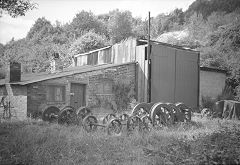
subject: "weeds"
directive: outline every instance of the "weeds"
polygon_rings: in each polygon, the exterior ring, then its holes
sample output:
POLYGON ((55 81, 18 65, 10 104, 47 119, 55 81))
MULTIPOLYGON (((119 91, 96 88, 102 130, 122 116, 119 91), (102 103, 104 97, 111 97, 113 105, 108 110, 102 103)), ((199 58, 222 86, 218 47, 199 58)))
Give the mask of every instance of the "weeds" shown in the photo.
POLYGON ((138 132, 133 132, 130 136, 125 131, 119 136, 108 136, 102 129, 90 134, 85 132, 81 127, 75 126, 66 127, 55 124, 51 124, 36 121, 12 123, 4 122, 0 124, 0 141, 1 145, 0 156, 0 164, 73 164, 146 164, 235 164, 239 163, 240 147, 240 140, 239 123, 235 121, 199 119, 195 117, 191 123, 180 123, 175 126, 156 131, 154 130, 147 134, 143 134, 138 132))

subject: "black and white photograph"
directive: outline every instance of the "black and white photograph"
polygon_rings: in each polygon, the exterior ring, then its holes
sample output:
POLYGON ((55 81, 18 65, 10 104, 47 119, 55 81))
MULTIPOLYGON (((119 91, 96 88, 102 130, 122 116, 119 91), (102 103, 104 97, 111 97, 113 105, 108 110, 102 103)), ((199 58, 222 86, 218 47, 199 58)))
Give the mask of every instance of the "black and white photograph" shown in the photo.
POLYGON ((0 0, 0 165, 240 165, 240 0, 0 0))

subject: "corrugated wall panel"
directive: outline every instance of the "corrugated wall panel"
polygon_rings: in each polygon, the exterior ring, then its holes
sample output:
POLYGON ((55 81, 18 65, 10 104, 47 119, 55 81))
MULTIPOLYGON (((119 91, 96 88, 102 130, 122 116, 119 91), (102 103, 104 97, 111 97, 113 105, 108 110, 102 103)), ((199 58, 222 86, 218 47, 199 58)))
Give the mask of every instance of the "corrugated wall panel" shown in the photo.
POLYGON ((172 48, 159 45, 152 45, 151 58, 151 101, 153 102, 157 102, 161 101, 166 102, 174 102, 174 94, 175 74, 175 49, 172 48))
POLYGON ((146 91, 146 84, 147 82, 146 71, 145 52, 145 46, 137 46, 136 49, 136 57, 138 60, 138 65, 137 70, 138 68, 137 75, 138 73, 137 78, 138 78, 137 81, 137 100, 140 102, 146 102, 147 100, 146 101, 147 96, 146 91))
POLYGON ((199 85, 198 80, 198 72, 199 68, 198 63, 198 53, 196 52, 187 51, 181 50, 177 50, 176 53, 176 85, 175 98, 175 102, 184 102, 185 104, 195 108, 196 107, 198 106, 198 91, 199 85))

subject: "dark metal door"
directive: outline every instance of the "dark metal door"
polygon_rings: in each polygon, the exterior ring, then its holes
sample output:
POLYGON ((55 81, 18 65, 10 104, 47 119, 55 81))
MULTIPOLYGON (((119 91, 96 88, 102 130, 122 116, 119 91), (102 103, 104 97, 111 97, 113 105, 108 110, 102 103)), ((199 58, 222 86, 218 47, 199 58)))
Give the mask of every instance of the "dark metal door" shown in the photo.
POLYGON ((82 106, 85 106, 86 105, 85 100, 85 91, 86 85, 83 84, 73 83, 71 85, 70 101, 70 105, 75 108, 77 109, 78 108, 82 106))
POLYGON ((193 108, 198 106, 198 97, 199 77, 198 73, 199 69, 198 62, 198 52, 177 49, 159 45, 152 45, 151 62, 151 102, 170 102, 174 103, 178 102, 182 102, 189 106, 193 107, 193 108))
POLYGON ((151 102, 174 102, 174 96, 175 76, 175 49, 159 45, 153 45, 152 47, 151 60, 151 102))

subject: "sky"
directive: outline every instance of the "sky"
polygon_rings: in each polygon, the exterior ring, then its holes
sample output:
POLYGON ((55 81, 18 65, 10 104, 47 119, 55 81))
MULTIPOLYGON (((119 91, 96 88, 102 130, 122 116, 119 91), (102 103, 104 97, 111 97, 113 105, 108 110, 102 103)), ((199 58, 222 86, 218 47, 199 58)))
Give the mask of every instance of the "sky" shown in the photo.
POLYGON ((117 8, 122 11, 127 10, 132 12, 133 17, 140 17, 145 20, 148 16, 148 11, 150 11, 152 17, 157 15, 161 13, 168 13, 172 11, 177 8, 181 8, 185 11, 188 7, 194 0, 31 0, 31 2, 37 3, 37 9, 32 10, 27 12, 25 16, 21 16, 16 18, 13 18, 8 15, 3 15, 0 19, 0 43, 5 44, 9 41, 14 37, 15 40, 20 39, 26 37, 27 33, 38 18, 44 17, 48 20, 54 25, 57 20, 62 23, 66 23, 71 22, 75 15, 82 10, 90 11, 96 15, 106 13, 117 8))

